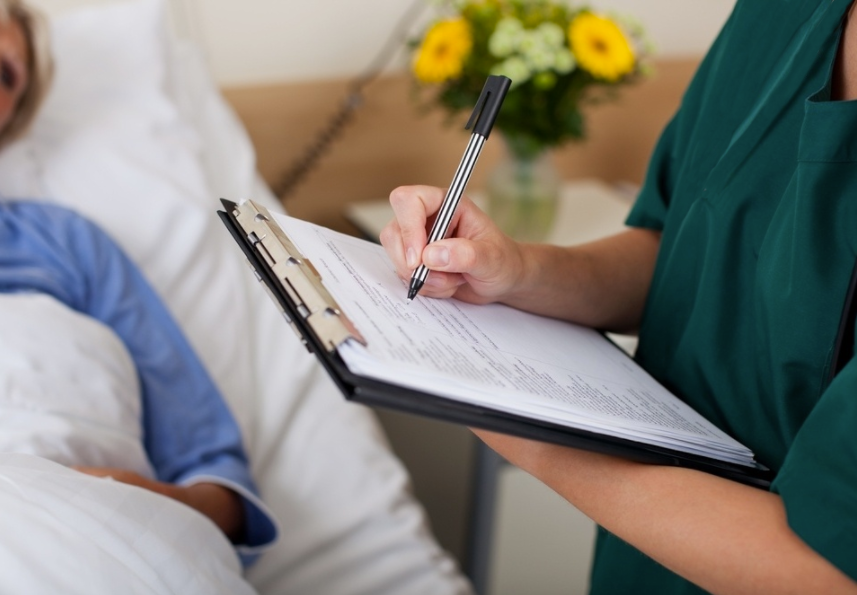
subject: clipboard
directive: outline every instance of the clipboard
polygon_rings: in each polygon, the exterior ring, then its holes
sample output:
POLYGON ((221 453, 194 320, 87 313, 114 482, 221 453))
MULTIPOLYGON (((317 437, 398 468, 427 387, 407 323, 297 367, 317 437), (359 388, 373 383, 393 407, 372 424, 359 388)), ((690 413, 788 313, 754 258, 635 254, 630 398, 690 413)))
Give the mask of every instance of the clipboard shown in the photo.
POLYGON ((241 203, 221 199, 223 208, 218 215, 244 254, 255 277, 307 350, 314 355, 347 400, 375 407, 381 407, 444 421, 616 456, 643 463, 689 468, 706 472, 758 488, 767 489, 773 478, 773 472, 759 463, 747 466, 678 450, 526 417, 364 377, 351 372, 337 351, 338 346, 350 339, 366 344, 362 336, 326 289, 315 267, 299 252, 264 206, 249 200, 241 203))

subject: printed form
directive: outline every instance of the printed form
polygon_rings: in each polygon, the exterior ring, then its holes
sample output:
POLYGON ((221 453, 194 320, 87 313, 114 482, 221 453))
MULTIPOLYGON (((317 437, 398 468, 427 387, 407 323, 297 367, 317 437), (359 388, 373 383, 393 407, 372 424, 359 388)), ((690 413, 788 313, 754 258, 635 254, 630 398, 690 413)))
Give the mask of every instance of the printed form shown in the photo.
POLYGON ((339 347, 339 353, 352 373, 448 398, 545 421, 752 466, 754 454, 708 421, 655 381, 625 353, 598 332, 577 325, 516 310, 501 304, 473 305, 451 299, 441 300, 418 296, 409 306, 406 302, 407 285, 398 277, 382 246, 276 213, 275 220, 321 276, 324 285, 366 340, 367 346, 351 340, 339 347))

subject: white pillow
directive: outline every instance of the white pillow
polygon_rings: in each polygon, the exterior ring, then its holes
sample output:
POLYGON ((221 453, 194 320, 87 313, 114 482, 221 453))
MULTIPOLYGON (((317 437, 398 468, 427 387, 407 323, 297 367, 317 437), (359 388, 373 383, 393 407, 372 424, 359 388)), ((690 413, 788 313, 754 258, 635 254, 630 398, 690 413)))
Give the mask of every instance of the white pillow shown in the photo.
POLYGON ((259 183, 251 146, 242 128, 211 82, 195 49, 173 43, 165 33, 162 1, 136 0, 81 9, 53 20, 58 75, 49 99, 30 134, 0 155, 0 196, 47 199, 78 210, 106 229, 140 266, 163 298, 222 391, 242 427, 259 488, 283 527, 281 540, 252 567, 247 576, 262 593, 299 593, 408 595, 468 593, 469 587, 429 532, 422 509, 410 495, 406 471, 391 452, 371 411, 345 401, 286 325, 245 266, 243 257, 215 214, 220 198, 255 198, 275 207, 271 193, 259 183), (105 58, 112 66, 100 67, 105 58))
POLYGON ((8 198, 45 199, 75 209, 105 228, 141 268, 171 309, 218 384, 247 436, 253 434, 256 386, 252 370, 252 339, 245 329, 252 325, 248 294, 251 288, 234 280, 244 276, 244 268, 214 214, 216 195, 209 185, 200 159, 202 144, 193 124, 186 122, 165 90, 167 73, 163 3, 153 0, 84 7, 54 19, 52 29, 57 74, 51 91, 30 133, 0 155, 0 194, 8 198), (229 340, 212 340, 212 324, 229 340))

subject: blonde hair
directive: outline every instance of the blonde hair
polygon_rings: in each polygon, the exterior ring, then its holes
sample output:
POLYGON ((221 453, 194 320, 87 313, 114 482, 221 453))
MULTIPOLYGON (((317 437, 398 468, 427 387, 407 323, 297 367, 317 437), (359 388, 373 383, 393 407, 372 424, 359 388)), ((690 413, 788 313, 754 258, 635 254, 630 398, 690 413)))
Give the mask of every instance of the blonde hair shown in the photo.
POLYGON ((12 19, 20 25, 26 38, 29 58, 28 84, 18 102, 12 115, 0 133, 0 149, 25 133, 33 121, 38 110, 47 94, 53 75, 53 62, 50 46, 50 38, 46 20, 40 12, 18 0, 0 0, 0 20, 7 22, 12 19))

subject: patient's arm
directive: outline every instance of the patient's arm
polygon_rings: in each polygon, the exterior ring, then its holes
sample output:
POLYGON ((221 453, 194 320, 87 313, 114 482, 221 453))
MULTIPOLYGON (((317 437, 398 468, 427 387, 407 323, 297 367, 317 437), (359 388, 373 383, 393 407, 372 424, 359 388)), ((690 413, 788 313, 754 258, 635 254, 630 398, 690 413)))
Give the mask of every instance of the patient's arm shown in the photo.
POLYGON ((80 472, 99 477, 110 477, 118 481, 143 488, 174 499, 197 510, 211 519, 226 535, 232 542, 241 541, 244 531, 244 512, 240 497, 233 491, 223 486, 212 483, 201 483, 185 486, 161 482, 143 477, 133 472, 123 469, 99 467, 74 467, 80 472))
MULTIPOLYGON (((58 272, 36 278, 47 287, 27 287, 56 296, 72 308, 107 325, 124 343, 136 366, 141 388, 143 444, 156 479, 171 485, 187 487, 204 482, 223 486, 241 497, 243 529, 235 542, 245 565, 266 546, 277 539, 276 521, 258 499, 239 428, 221 394, 170 313, 136 266, 102 230, 76 213, 56 207, 12 203, 12 207, 25 224, 49 239, 40 242, 57 248, 42 256, 43 268, 58 272)), ((207 506, 211 495, 199 496, 200 488, 182 495, 191 496, 199 506, 207 506)), ((33 254, 26 244, 21 247, 22 254, 33 254)))

